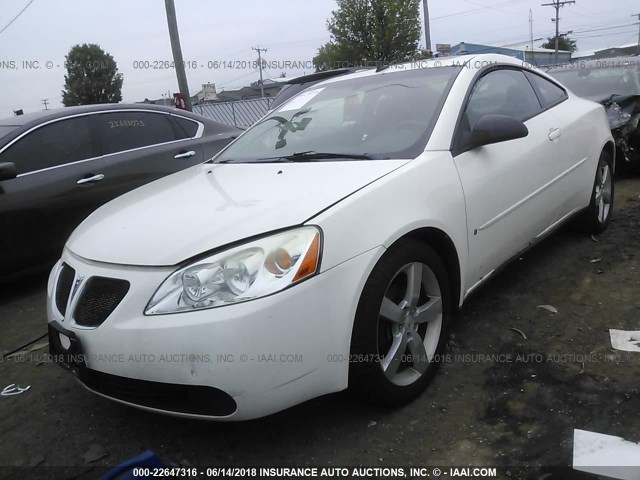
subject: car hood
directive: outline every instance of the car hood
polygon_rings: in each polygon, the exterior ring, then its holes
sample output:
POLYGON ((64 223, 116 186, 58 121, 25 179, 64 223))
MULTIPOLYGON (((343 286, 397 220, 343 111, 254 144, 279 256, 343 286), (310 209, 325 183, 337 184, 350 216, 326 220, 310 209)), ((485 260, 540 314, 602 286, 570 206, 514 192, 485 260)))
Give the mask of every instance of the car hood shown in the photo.
POLYGON ((67 243, 67 248, 77 255, 90 260, 110 263, 143 266, 162 266, 175 265, 189 258, 215 248, 267 232, 300 224, 361 188, 405 164, 409 160, 380 160, 274 164, 203 164, 169 176, 132 191, 104 205, 87 218, 73 233, 67 243))

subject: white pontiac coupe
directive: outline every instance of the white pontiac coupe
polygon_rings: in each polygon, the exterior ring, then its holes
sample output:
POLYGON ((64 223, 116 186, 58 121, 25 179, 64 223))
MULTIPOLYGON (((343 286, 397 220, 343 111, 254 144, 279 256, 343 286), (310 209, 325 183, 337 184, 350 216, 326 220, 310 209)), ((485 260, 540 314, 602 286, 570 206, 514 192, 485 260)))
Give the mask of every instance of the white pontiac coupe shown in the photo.
POLYGON ((244 420, 271 414, 309 399, 351 387, 374 401, 400 405, 420 395, 434 374, 452 312, 499 267, 570 218, 586 231, 600 232, 609 224, 613 203, 614 145, 603 106, 577 97, 547 75, 512 58, 498 55, 473 55, 354 73, 326 80, 298 94, 252 127, 211 160, 128 193, 98 209, 70 236, 61 259, 53 269, 48 286, 49 347, 57 360, 93 392, 123 403, 158 412, 223 420, 244 420))

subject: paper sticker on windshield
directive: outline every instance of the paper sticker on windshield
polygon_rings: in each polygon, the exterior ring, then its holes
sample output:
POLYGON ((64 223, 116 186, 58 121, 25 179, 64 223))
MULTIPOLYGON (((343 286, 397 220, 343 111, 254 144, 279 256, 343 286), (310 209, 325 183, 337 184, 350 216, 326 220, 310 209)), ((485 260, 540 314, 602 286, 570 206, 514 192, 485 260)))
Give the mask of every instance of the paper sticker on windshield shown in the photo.
POLYGON ((284 106, 277 111, 282 112, 294 110, 297 110, 301 108, 315 97, 324 90, 325 87, 321 88, 305 91, 294 97, 288 102, 283 105, 284 106))

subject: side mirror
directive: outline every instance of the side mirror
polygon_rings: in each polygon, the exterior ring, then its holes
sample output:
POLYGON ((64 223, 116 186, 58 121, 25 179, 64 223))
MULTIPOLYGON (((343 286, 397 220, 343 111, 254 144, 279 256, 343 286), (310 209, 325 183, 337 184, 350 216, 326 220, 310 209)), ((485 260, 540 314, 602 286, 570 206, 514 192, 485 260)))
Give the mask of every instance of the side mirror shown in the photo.
POLYGON ((468 145, 468 150, 476 147, 522 138, 528 136, 528 130, 524 123, 511 117, 500 115, 483 115, 476 123, 470 133, 468 145))
POLYGON ((9 180, 17 177, 17 171, 14 163, 8 162, 2 162, 0 165, 0 181, 9 180))

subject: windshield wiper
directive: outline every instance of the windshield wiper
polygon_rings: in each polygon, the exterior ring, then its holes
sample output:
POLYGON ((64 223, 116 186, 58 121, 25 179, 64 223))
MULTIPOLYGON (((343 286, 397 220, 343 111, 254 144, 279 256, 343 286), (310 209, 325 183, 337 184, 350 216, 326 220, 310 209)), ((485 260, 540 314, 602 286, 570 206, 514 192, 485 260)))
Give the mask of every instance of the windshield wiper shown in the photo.
POLYGON ((290 155, 279 156, 257 159, 256 162, 300 162, 331 159, 344 159, 367 160, 373 160, 373 157, 365 154, 326 152, 307 151, 303 152, 297 152, 290 155))
POLYGON ((309 162, 321 160, 336 159, 374 160, 375 158, 366 154, 344 153, 326 152, 306 151, 304 152, 298 152, 288 155, 259 158, 249 160, 247 159, 242 160, 226 159, 216 160, 215 162, 209 161, 209 162, 218 164, 237 163, 270 163, 309 162))

